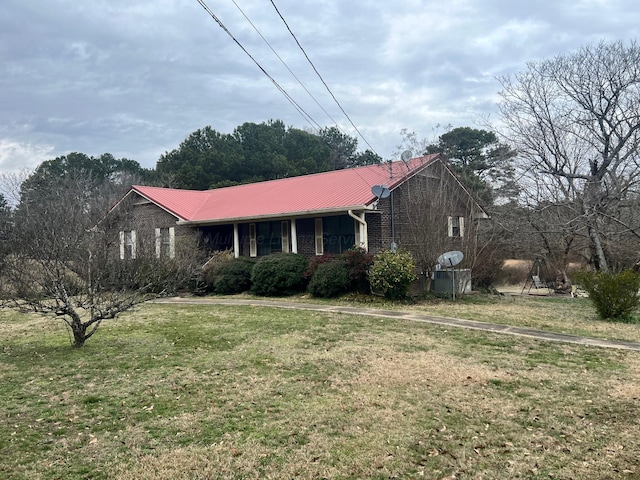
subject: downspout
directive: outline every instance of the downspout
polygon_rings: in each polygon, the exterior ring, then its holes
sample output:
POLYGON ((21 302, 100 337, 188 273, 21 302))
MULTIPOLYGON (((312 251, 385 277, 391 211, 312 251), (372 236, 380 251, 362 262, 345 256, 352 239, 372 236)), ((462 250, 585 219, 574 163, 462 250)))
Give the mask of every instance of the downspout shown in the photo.
POLYGON ((365 216, 365 212, 363 212, 359 215, 355 214, 352 210, 348 210, 348 215, 357 221, 361 225, 360 232, 360 237, 358 242, 359 246, 363 248, 368 252, 368 237, 367 222, 364 220, 365 216))
POLYGON ((390 211, 391 233, 391 240, 390 250, 395 253, 397 249, 397 246, 395 242, 395 217, 394 210, 393 195, 393 191, 391 191, 390 194, 390 211))

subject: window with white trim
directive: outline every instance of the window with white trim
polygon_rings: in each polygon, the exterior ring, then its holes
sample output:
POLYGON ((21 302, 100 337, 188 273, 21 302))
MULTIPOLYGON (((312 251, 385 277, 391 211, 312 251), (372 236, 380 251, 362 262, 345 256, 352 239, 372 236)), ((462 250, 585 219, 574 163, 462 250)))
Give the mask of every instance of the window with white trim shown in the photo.
POLYGON ((448 216, 448 237, 464 237, 464 216, 448 216))
POLYGON ((347 215, 325 217, 322 218, 323 230, 322 234, 323 238, 323 253, 338 254, 343 253, 356 245, 356 223, 354 219, 347 215))
POLYGON ((156 258, 175 258, 175 231, 174 227, 168 227, 164 228, 155 228, 155 242, 156 258))
POLYGON ((279 252, 290 253, 290 234, 288 221, 267 221, 263 222, 253 223, 249 224, 249 233, 250 255, 252 257, 264 256, 279 252))
POLYGON ((136 230, 127 230, 119 232, 120 248, 120 259, 124 260, 127 259, 136 259, 136 230))

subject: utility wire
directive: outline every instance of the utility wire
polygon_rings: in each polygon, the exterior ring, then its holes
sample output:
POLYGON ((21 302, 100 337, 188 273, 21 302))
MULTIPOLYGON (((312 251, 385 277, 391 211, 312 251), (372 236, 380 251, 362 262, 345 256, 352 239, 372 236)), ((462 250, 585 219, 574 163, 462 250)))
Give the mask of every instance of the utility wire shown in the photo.
POLYGON ((277 7, 274 0, 270 0, 275 10, 285 25, 287 29, 311 66, 331 96, 342 112, 356 131, 373 152, 378 155, 375 150, 363 135, 346 112, 333 93, 311 60, 293 32, 277 7))
POLYGON ((197 0, 198 2, 203 8, 213 19, 230 37, 268 78, 275 86, 314 129, 321 130, 322 127, 289 95, 286 91, 260 64, 247 50, 233 35, 223 23, 208 6, 204 0, 197 0))
MULTIPOLYGON (((337 121, 330 115, 296 75, 289 67, 287 64, 275 50, 266 38, 262 34, 238 4, 235 0, 231 0, 240 12, 275 55, 308 94, 325 114, 332 120, 338 130, 339 131, 344 134, 337 121)), ((354 170, 358 177, 366 184, 371 185, 357 170, 354 170)), ((327 146, 331 147, 327 140, 325 139, 327 146)))
POLYGON ((259 30, 247 15, 238 4, 235 0, 231 0, 240 12, 275 55, 306 92, 314 101, 316 104, 327 116, 335 125, 340 131, 342 131, 339 126, 338 123, 327 111, 319 102, 287 64, 272 46, 269 41, 265 38, 259 30))
MULTIPOLYGON (((271 81, 276 87, 287 99, 298 111, 313 128, 314 123, 318 130, 322 130, 322 127, 292 98, 278 83, 259 63, 246 49, 233 35, 229 30, 223 23, 208 6, 204 0, 197 0, 198 2, 203 8, 213 19, 229 36, 243 51, 246 55, 247 54, 256 65, 271 81)), ((356 130, 371 149, 377 155, 375 151, 355 126, 344 110, 342 110, 356 130)), ((368 184, 370 183, 362 177, 359 172, 356 172, 361 179, 368 184)), ((335 97, 334 99, 339 106, 340 106, 335 97)), ((325 84, 325 88, 329 89, 327 85, 325 84)), ((311 62, 307 56, 307 60, 311 63, 311 62)), ((235 4, 235 0, 233 0, 234 4, 235 4)), ((316 69, 316 73, 319 74, 316 69)), ((328 117, 331 118, 331 116, 328 117)), ((277 7, 276 10, 277 12, 277 7)), ((245 17, 246 19, 246 14, 245 17)), ((288 29, 288 24, 287 27, 288 29)), ((306 52, 305 55, 306 57, 306 52)), ((314 69, 315 71, 315 66, 314 69)), ((324 84, 324 79, 323 82, 324 84)))

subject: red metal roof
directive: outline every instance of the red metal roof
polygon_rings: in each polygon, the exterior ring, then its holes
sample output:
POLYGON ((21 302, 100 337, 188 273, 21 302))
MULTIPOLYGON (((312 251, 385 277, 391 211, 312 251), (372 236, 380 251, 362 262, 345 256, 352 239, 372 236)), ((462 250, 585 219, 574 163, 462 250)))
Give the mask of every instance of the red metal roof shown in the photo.
POLYGON ((412 159, 406 163, 398 161, 276 180, 203 191, 184 190, 142 186, 134 186, 133 190, 176 216, 183 221, 199 223, 212 223, 229 220, 298 215, 351 208, 363 208, 376 200, 370 189, 375 185, 384 185, 392 189, 438 158, 437 154, 412 159))

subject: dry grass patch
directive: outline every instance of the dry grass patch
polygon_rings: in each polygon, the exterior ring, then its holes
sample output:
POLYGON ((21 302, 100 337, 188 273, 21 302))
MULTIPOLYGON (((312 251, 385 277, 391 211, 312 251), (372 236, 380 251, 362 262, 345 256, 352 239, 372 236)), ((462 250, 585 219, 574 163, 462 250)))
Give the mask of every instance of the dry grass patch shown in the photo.
POLYGON ((260 479, 465 478, 630 478, 640 474, 640 408, 633 385, 640 385, 640 354, 557 344, 403 321, 338 314, 243 307, 148 305, 102 330, 82 351, 69 348, 64 336, 41 338, 37 329, 7 333, 0 362, 0 393, 3 399, 0 427, 0 477, 10 479, 260 479))
POLYGON ((408 353, 395 351, 390 348, 381 348, 376 353, 376 357, 369 360, 355 380, 356 384, 383 386, 393 386, 436 385, 446 388, 461 385, 467 386, 474 383, 484 385, 490 380, 505 379, 505 373, 494 369, 439 352, 433 351, 408 353))
POLYGON ((284 478, 334 478, 340 474, 339 469, 328 467, 323 453, 328 445, 316 443, 313 439, 303 448, 295 452, 291 457, 291 461, 283 465, 274 460, 274 451, 255 441, 238 441, 229 436, 217 443, 204 447, 194 447, 182 448, 153 455, 144 455, 139 458, 133 468, 115 468, 113 479, 119 480, 134 480, 138 479, 173 480, 177 478, 206 479, 272 479, 276 480, 284 478))

